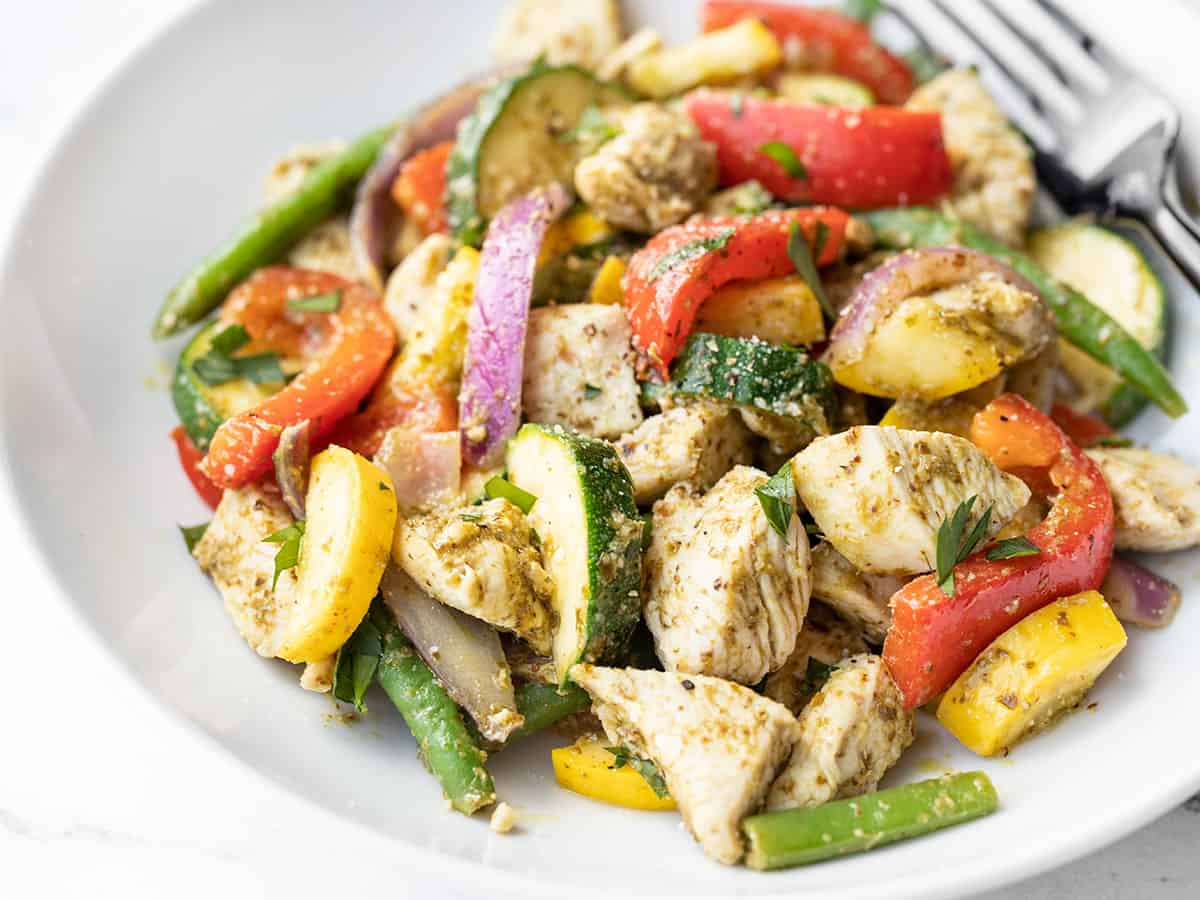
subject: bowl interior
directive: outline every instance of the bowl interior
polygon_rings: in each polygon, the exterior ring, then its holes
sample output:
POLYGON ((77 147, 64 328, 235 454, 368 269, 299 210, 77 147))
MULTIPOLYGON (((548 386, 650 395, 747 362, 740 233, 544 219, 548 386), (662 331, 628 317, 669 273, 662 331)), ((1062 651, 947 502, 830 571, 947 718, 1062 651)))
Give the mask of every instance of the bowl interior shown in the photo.
MULTIPOLYGON (((931 720, 889 783, 898 783, 950 769, 986 768, 1002 793, 1005 813, 940 836, 805 870, 764 877, 706 861, 671 814, 629 814, 555 789, 547 752, 553 738, 536 738, 493 759, 501 795, 529 812, 523 837, 497 839, 483 822, 445 812, 436 783, 422 770, 403 724, 379 694, 362 720, 344 721, 328 698, 297 690, 298 669, 257 658, 240 642, 211 586, 188 559, 175 526, 208 518, 181 475, 166 434, 175 422, 165 388, 179 342, 155 346, 147 337, 148 324, 165 290, 259 201, 261 179, 272 160, 293 143, 358 134, 481 67, 500 1, 398 5, 360 0, 341 4, 336 17, 315 0, 297 0, 287 6, 210 2, 176 23, 107 85, 61 143, 37 185, 3 272, 0 434, 18 504, 60 586, 83 618, 152 692, 255 768, 321 805, 411 845, 535 879, 607 890, 669 894, 776 893, 849 896, 888 884, 894 896, 927 895, 989 881, 1077 854, 1136 826, 1200 783, 1197 719, 1178 716, 1178 698, 1200 694, 1191 636, 1200 626, 1200 613, 1187 601, 1174 626, 1163 633, 1138 632, 1091 696, 1097 709, 1079 713, 1005 760, 983 762, 962 751, 931 720)), ((1200 432, 1195 415, 1173 423, 1152 411, 1139 424, 1140 435, 1194 460, 1200 432)), ((627 4, 632 18, 656 24, 670 37, 694 30, 692 6, 645 2, 627 4)), ((1200 324, 1200 310, 1175 282, 1174 346, 1185 347, 1200 324)), ((1173 369, 1185 392, 1200 398, 1200 358, 1176 352, 1173 369)), ((1186 553, 1156 566, 1192 592, 1199 557, 1186 553)))

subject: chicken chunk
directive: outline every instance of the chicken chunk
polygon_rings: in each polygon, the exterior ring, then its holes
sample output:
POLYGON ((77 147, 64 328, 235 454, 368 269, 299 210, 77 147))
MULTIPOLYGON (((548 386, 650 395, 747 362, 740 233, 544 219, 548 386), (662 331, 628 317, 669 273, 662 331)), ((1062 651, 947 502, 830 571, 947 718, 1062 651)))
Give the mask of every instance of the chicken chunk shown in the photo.
POLYGON ((532 541, 530 525, 519 509, 507 500, 496 498, 477 505, 442 510, 400 522, 392 554, 398 563, 426 592, 439 601, 501 629, 518 635, 541 653, 550 653, 552 639, 553 619, 550 603, 552 585, 532 541))
POLYGON ((813 597, 822 600, 840 615, 858 628, 867 639, 876 644, 882 643, 890 625, 891 617, 887 604, 891 597, 904 583, 903 579, 892 576, 867 574, 858 570, 828 542, 822 542, 812 549, 813 573, 813 597))
POLYGON ((1085 451, 1099 465, 1112 493, 1115 515, 1115 547, 1119 549, 1159 552, 1179 550, 1200 544, 1200 469, 1171 456, 1135 448, 1105 448, 1085 451))
POLYGON ((795 718, 783 707, 742 686, 716 678, 633 669, 619 669, 576 664, 570 671, 571 678, 589 693, 608 739, 655 763, 659 768, 687 826, 707 855, 725 864, 735 864, 745 852, 739 828, 741 818, 758 810, 769 787, 792 748, 797 728, 795 718))
POLYGON ((429 311, 438 299, 436 286, 438 277, 447 266, 454 251, 455 244, 448 235, 434 234, 427 237, 411 251, 393 271, 386 284, 384 295, 384 306, 395 324, 398 336, 403 343, 412 340, 423 319, 429 318, 429 311))
POLYGON ((828 607, 813 599, 792 654, 782 668, 768 675, 763 690, 764 695, 782 704, 798 716, 820 686, 814 686, 809 676, 810 659, 823 666, 834 666, 850 656, 868 653, 869 649, 859 630, 838 616, 828 607))
POLYGON ((618 453, 632 476, 636 501, 639 506, 646 506, 662 496, 673 485, 685 482, 705 491, 734 466, 751 463, 753 456, 752 436, 735 412, 713 404, 690 403, 672 408, 647 419, 634 430, 616 442, 618 453))
POLYGON ((703 497, 686 486, 677 486, 653 507, 653 531, 644 566, 644 618, 654 638, 657 655, 667 670, 715 676, 752 685, 785 663, 792 652, 807 610, 811 584, 807 534, 798 518, 793 518, 786 539, 778 534, 769 523, 754 490, 768 482, 768 475, 740 465, 725 476, 703 497))
POLYGON ((212 577, 238 632, 256 653, 271 658, 282 640, 288 614, 295 602, 296 580, 295 569, 283 570, 273 590, 274 560, 279 545, 265 542, 265 538, 291 525, 293 519, 279 495, 254 484, 243 488, 226 490, 203 537, 194 547, 193 554, 202 569, 212 577))
POLYGON ((879 656, 859 655, 846 660, 832 674, 799 716, 800 732, 786 770, 772 784, 766 807, 771 810, 818 806, 831 800, 857 796, 875 790, 881 778, 915 739, 914 714, 904 708, 900 693, 879 656))
POLYGON ((300 678, 300 685, 303 689, 320 693, 328 693, 332 688, 337 655, 334 654, 317 661, 306 663, 300 678))
POLYGON ((622 34, 620 11, 617 0, 512 0, 505 11, 493 40, 493 56, 500 65, 527 62, 543 56, 549 64, 576 63, 594 69, 621 44, 622 34))
POLYGON ((639 232, 652 233, 679 222, 696 210, 717 184, 716 146, 701 139, 695 127, 685 115, 653 103, 640 103, 610 117, 621 133, 576 164, 574 177, 577 192, 596 214, 613 225, 639 232))
POLYGON ((945 145, 954 173, 954 185, 946 204, 955 215, 989 232, 1012 246, 1023 246, 1036 190, 1036 183, 1031 150, 1021 135, 1008 121, 984 87, 975 70, 955 69, 943 73, 917 88, 906 104, 909 109, 940 112, 945 145))
POLYGON ((909 575, 933 570, 936 559, 936 531, 968 497, 976 497, 969 523, 971 527, 988 508, 992 510, 986 537, 993 537, 1028 500, 1031 492, 1021 480, 1000 470, 969 441, 953 435, 874 426, 858 426, 836 435, 817 439, 791 461, 797 494, 831 544, 856 568, 873 575, 909 575))
POLYGON ((523 404, 526 420, 549 424, 560 424, 594 437, 615 438, 637 427, 643 420, 635 371, 630 328, 622 307, 596 304, 574 304, 534 309, 530 315, 524 367, 523 404))

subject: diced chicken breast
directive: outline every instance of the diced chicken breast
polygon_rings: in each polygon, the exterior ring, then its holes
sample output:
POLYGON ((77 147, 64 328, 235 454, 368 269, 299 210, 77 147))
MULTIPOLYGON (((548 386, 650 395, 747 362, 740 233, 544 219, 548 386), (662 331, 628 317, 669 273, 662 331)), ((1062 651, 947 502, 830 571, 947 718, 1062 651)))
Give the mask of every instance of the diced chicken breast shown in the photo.
POLYGON ((858 629, 838 616, 828 607, 818 601, 812 600, 804 624, 792 654, 782 668, 769 675, 762 691, 766 696, 784 705, 798 716, 820 685, 814 685, 809 677, 809 661, 813 660, 823 666, 834 666, 851 656, 869 653, 869 648, 858 629))
POLYGON ((609 223, 638 232, 653 233, 679 222, 698 209, 717 183, 716 146, 703 140, 692 122, 684 114, 654 103, 639 103, 620 114, 609 114, 621 132, 580 161, 575 168, 574 179, 577 192, 596 214, 609 223))
POLYGON ((741 818, 758 810, 769 787, 793 747, 797 722, 788 710, 742 686, 707 676, 577 665, 571 669, 570 677, 590 694, 608 739, 655 763, 659 768, 687 826, 707 855, 725 864, 735 864, 745 852, 739 828, 741 818))
POLYGON ((317 661, 306 663, 300 678, 300 685, 303 689, 315 692, 326 693, 332 689, 333 679, 337 656, 334 654, 317 661))
POLYGON ((837 613, 857 627, 867 639, 876 644, 882 644, 892 618, 887 604, 891 597, 904 583, 903 579, 893 576, 871 575, 858 570, 826 540, 812 549, 813 571, 813 596, 829 605, 837 613))
POLYGON ((612 81, 621 78, 632 63, 642 56, 662 48, 663 42, 660 34, 652 28, 643 27, 632 34, 619 46, 605 57, 598 67, 596 73, 600 78, 612 81))
POLYGON ((906 104, 909 109, 941 112, 945 147, 955 174, 952 192, 946 204, 953 213, 1013 246, 1023 246, 1036 190, 1036 182, 1030 147, 1016 129, 1011 126, 974 71, 969 69, 955 69, 943 73, 916 89, 906 104))
POLYGON ((933 570, 936 560, 936 531, 968 497, 976 496, 969 523, 973 525, 988 507, 992 510, 986 537, 993 537, 1028 500, 1031 492, 1020 479, 1002 472, 973 443, 953 435, 874 426, 858 426, 836 435, 817 439, 793 459, 792 470, 798 495, 828 540, 857 570, 878 575, 909 575, 933 570))
POLYGON ((263 656, 273 657, 286 629, 287 615, 295 602, 296 578, 294 569, 283 570, 273 591, 274 560, 279 545, 265 542, 265 538, 291 525, 293 519, 279 495, 255 484, 243 488, 226 490, 204 535, 194 548, 193 553, 203 571, 211 576, 239 633, 256 652, 263 656))
POLYGON ((526 419, 534 422, 563 425, 594 437, 615 438, 637 427, 643 420, 636 379, 630 327, 621 307, 595 304, 574 304, 539 308, 531 311, 526 342, 522 399, 526 419))
POLYGON ((752 685, 785 663, 792 652, 807 610, 811 584, 807 533, 796 516, 784 539, 770 525, 755 491, 769 480, 767 475, 750 467, 738 466, 725 476, 703 497, 686 486, 676 487, 654 506, 652 539, 644 561, 644 618, 654 638, 657 655, 667 670, 710 675, 752 685))
POLYGON ((831 800, 856 796, 873 791, 888 768, 892 766, 915 738, 915 720, 911 711, 905 710, 900 693, 879 656, 859 655, 844 662, 832 674, 799 716, 800 733, 786 769, 772 784, 766 807, 771 810, 818 806, 831 800))
POLYGON ((512 0, 507 7, 493 40, 493 55, 498 64, 528 62, 543 56, 550 64, 577 63, 594 69, 620 45, 622 36, 620 12, 617 0, 512 0))
POLYGON ((503 630, 516 634, 540 652, 549 654, 552 639, 551 582, 541 563, 539 552, 532 542, 530 524, 518 508, 507 500, 496 498, 476 505, 438 511, 399 522, 392 557, 434 599, 503 630))
POLYGON ((425 238, 407 255, 389 276, 384 293, 384 306, 395 324, 399 338, 403 343, 412 340, 422 320, 428 317, 438 298, 436 286, 438 277, 448 264, 456 246, 449 236, 435 233, 425 238))
POLYGON ((1135 448, 1102 448, 1085 451, 1099 465, 1112 493, 1115 515, 1115 547, 1121 549, 1160 552, 1184 549, 1200 544, 1200 469, 1171 456, 1135 448))
POLYGON ((673 485, 686 482, 704 491, 736 465, 749 464, 753 458, 752 436, 736 413, 713 404, 691 403, 671 408, 658 415, 652 416, 616 443, 617 450, 632 477, 636 502, 644 507, 662 496, 673 485))

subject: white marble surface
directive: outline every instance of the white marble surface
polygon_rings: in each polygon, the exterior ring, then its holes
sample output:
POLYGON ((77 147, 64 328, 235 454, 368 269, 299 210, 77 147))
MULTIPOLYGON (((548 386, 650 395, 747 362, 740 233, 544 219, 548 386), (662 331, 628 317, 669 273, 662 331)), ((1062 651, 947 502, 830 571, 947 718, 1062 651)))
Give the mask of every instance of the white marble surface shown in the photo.
MULTIPOLYGON (((330 829, 328 816, 264 781, 152 703, 116 663, 78 627, 66 606, 33 585, 5 581, 5 665, 9 676, 9 710, 0 727, 0 896, 16 898, 142 898, 348 896, 356 890, 433 898, 482 897, 484 886, 454 882, 452 874, 425 868, 399 849, 381 857, 378 843, 347 828, 330 829)), ((191 0, 4 0, 5 22, 0 39, 0 235, 44 147, 94 83, 160 23, 191 0)), ((1199 797, 1128 839, 1060 870, 987 896, 991 899, 1136 897, 1163 900, 1196 896, 1200 878, 1200 801, 1199 797)), ((36 553, 14 522, 0 520, 0 560, 36 553)), ((0 478, 0 510, 7 505, 0 478)))

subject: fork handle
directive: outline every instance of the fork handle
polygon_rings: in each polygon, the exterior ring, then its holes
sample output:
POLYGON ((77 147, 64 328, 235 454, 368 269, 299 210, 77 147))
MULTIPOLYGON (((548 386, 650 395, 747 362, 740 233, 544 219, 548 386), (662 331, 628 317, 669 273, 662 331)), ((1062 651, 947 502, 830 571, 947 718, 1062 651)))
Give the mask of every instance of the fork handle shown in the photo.
POLYGON ((1196 289, 1200 292, 1200 230, 1187 214, 1180 215, 1172 208, 1174 204, 1167 200, 1155 208, 1148 218, 1148 224, 1161 244, 1188 278, 1196 289))

